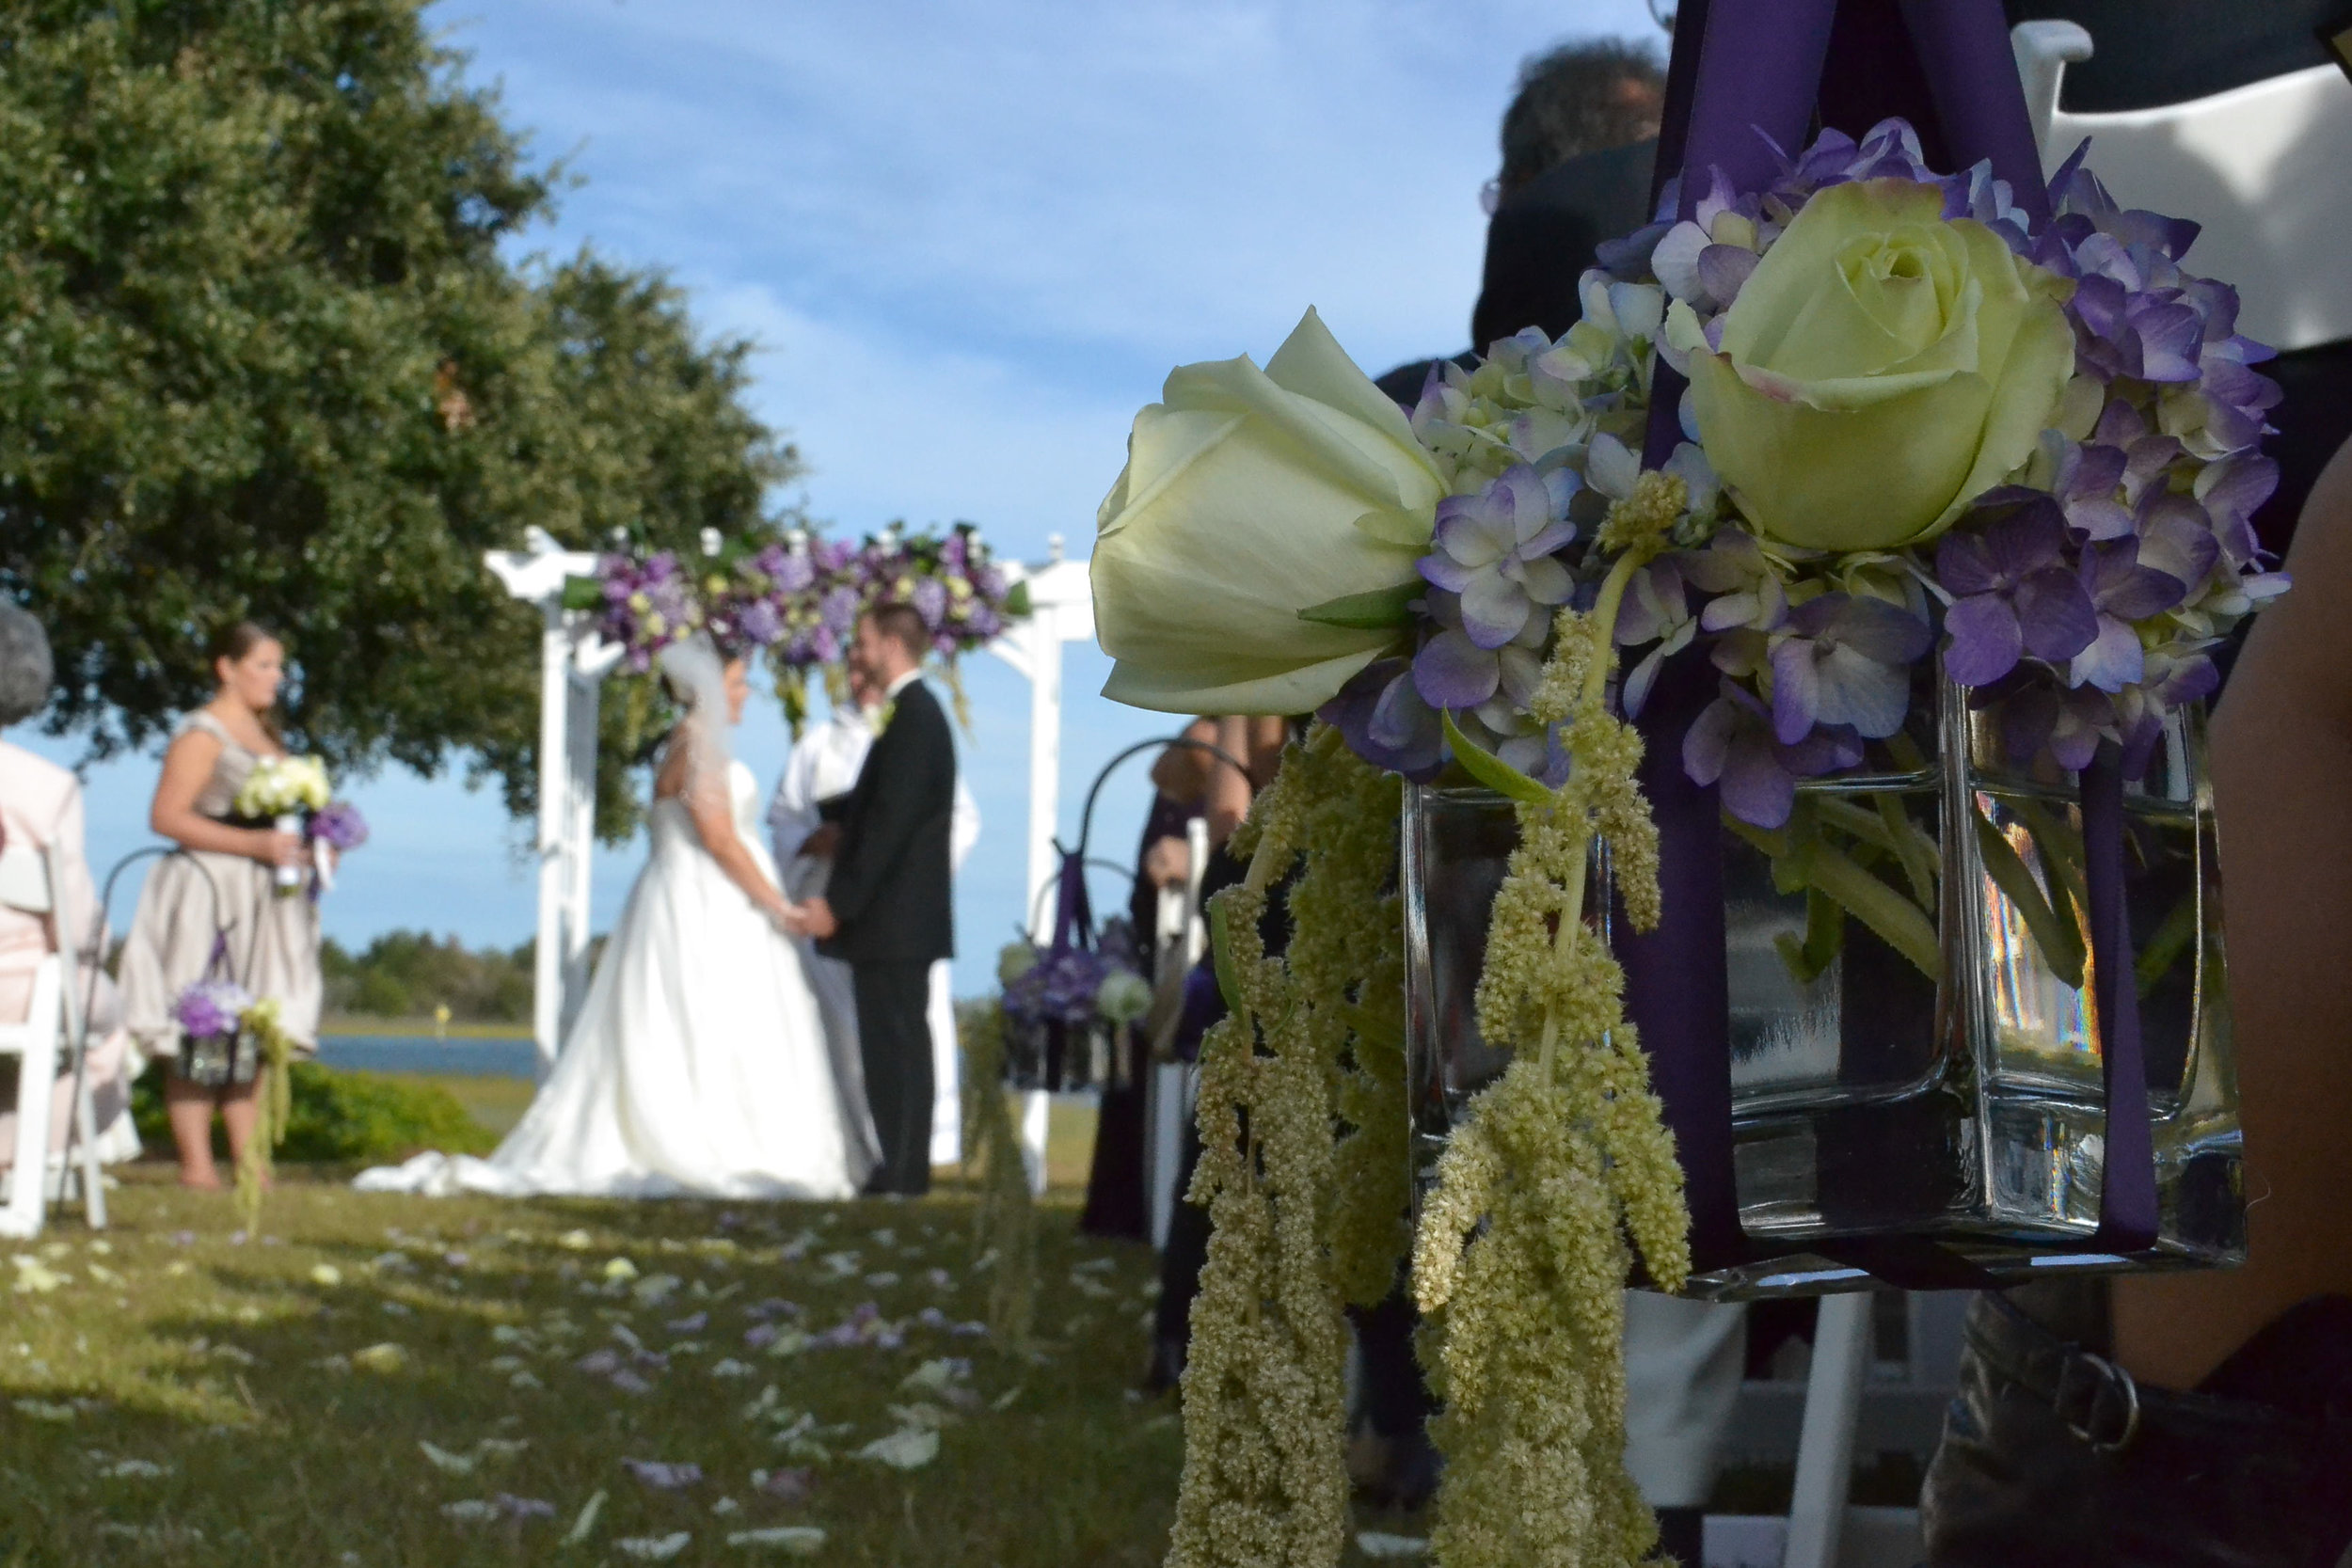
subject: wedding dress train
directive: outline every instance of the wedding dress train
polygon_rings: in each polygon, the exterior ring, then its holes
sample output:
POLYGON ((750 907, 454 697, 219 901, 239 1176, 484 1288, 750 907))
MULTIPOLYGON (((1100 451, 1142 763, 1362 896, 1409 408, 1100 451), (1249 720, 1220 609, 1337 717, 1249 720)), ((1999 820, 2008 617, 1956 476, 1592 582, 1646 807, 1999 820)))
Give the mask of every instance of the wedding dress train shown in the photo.
MULTIPOLYGON (((844 1127, 848 1107, 836 1086, 819 1009, 797 945, 774 927, 704 848, 683 803, 663 798, 650 811, 651 853, 611 935, 556 1067, 520 1122, 487 1160, 431 1153, 360 1175, 362 1190, 642 1196, 691 1196, 833 1199, 853 1196, 866 1174, 871 1140, 844 1127)), ((749 769, 738 761, 727 767, 734 817, 745 847, 772 879, 776 870, 759 838, 757 790, 749 769)))

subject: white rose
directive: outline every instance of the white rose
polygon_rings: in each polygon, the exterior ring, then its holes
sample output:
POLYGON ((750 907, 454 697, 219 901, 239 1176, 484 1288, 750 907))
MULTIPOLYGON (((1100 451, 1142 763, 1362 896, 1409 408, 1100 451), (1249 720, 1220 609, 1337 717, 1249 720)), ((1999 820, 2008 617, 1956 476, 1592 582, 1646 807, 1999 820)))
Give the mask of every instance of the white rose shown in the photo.
POLYGON ((1127 467, 1103 504, 1090 570, 1098 640, 1117 662, 1104 694, 1137 707, 1182 713, 1303 713, 1316 708, 1398 639, 1406 601, 1422 591, 1414 562, 1428 550, 1443 481, 1402 412, 1353 364, 1311 309, 1262 372, 1248 357, 1180 367, 1133 425, 1127 467))

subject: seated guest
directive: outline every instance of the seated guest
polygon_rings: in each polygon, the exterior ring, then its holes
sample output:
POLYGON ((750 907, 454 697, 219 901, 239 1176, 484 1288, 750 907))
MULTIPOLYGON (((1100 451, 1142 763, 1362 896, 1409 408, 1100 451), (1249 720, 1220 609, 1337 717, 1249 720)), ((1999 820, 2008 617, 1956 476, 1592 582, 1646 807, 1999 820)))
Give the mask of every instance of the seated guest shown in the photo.
MULTIPOLYGON (((61 929, 56 920, 0 905, 0 1022, 20 1022, 28 1015, 35 972, 50 953, 67 952, 65 981, 89 1013, 89 1050, 85 1073, 92 1087, 102 1158, 135 1158, 139 1147, 128 1115, 128 1037, 114 1023, 117 1008, 111 984, 95 967, 106 945, 102 913, 84 851, 84 805, 79 783, 72 772, 12 744, 0 740, 0 828, 7 848, 60 849, 66 886, 56 891, 78 930, 61 929)), ((53 675, 52 653, 40 622, 16 605, 0 602, 0 729, 24 721, 46 706, 53 675)), ((72 1132, 72 1062, 61 1054, 49 1123, 50 1153, 62 1154, 72 1132)), ((16 1093, 13 1069, 0 1100, 0 1166, 16 1159, 16 1093)))

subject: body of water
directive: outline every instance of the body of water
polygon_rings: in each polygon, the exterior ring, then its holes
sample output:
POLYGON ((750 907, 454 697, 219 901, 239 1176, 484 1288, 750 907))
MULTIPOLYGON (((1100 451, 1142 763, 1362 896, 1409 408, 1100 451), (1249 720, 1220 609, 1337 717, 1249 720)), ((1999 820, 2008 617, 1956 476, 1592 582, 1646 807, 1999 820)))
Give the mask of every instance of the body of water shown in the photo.
POLYGON ((330 1068, 375 1072, 460 1076, 531 1078, 534 1075, 535 1045, 530 1038, 439 1038, 430 1036, 329 1035, 321 1038, 318 1061, 330 1068))

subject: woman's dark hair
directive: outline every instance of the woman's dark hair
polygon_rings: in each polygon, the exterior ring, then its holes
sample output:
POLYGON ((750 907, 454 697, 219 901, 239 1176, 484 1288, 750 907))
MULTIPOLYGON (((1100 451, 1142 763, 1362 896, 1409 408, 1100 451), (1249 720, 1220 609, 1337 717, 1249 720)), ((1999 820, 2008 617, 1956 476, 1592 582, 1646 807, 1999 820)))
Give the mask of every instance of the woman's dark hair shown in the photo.
POLYGON ((241 661, 263 641, 283 642, 276 634, 252 620, 242 620, 218 631, 210 641, 207 657, 208 668, 219 660, 241 661))
MULTIPOLYGON (((241 620, 222 629, 210 641, 207 669, 217 675, 216 665, 222 659, 239 663, 263 642, 278 642, 282 649, 283 641, 267 628, 251 620, 241 620)), ((264 733, 282 745, 285 738, 279 723, 271 713, 265 712, 255 716, 264 733)))
POLYGON ((0 599, 0 727, 11 726, 40 712, 47 705, 54 676, 52 651, 43 627, 34 616, 17 605, 0 599))

